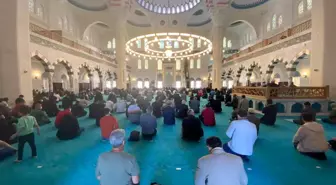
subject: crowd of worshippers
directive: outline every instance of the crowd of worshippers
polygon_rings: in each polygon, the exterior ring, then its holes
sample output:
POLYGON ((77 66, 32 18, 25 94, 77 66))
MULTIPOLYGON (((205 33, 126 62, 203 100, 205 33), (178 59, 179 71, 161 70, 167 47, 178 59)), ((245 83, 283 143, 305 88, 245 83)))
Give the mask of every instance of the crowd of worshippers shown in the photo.
MULTIPOLYGON (((231 184, 247 184, 247 179, 243 165, 243 161, 247 162, 253 153, 254 144, 258 137, 260 123, 270 126, 276 123, 277 108, 271 99, 267 100, 267 104, 262 111, 263 115, 260 119, 254 110, 249 108, 249 103, 244 94, 240 97, 232 94, 232 89, 204 89, 194 90, 166 88, 162 90, 152 89, 141 90, 133 88, 128 90, 118 89, 103 92, 97 91, 85 91, 76 95, 70 92, 37 94, 31 107, 27 106, 22 94, 16 99, 14 107, 9 107, 7 97, 0 100, 0 159, 17 154, 17 162, 21 162, 25 142, 30 145, 32 152, 32 157, 37 157, 34 129, 40 134, 39 126, 51 123, 49 118, 56 116, 54 124, 57 129, 56 137, 62 140, 74 139, 82 134, 84 129, 80 127, 78 118, 88 115, 89 118, 95 119, 95 124, 101 128, 101 137, 110 141, 113 147, 112 152, 102 154, 99 158, 97 168, 97 177, 102 185, 110 183, 111 178, 120 180, 117 182, 125 182, 131 179, 134 185, 139 183, 139 169, 134 157, 122 151, 125 143, 125 132, 119 128, 118 120, 110 113, 125 114, 130 123, 140 125, 141 131, 132 131, 128 139, 130 141, 139 141, 141 137, 145 140, 153 140, 157 133, 157 118, 163 117, 163 125, 174 125, 176 119, 182 119, 181 132, 181 139, 192 142, 199 142, 203 135, 203 126, 216 126, 216 113, 222 112, 222 104, 233 108, 231 122, 226 134, 231 140, 223 145, 218 137, 210 137, 205 141, 211 154, 200 159, 198 165, 195 181, 196 185, 203 184, 207 181, 214 182, 223 178, 223 174, 227 174, 226 178, 238 183, 231 184), (113 165, 117 163, 120 168, 113 169, 119 173, 109 173, 113 165), (205 106, 201 108, 200 99, 208 100, 205 106), (233 166, 229 173, 223 173, 228 165, 233 166), (18 150, 9 145, 18 141, 18 150), (107 101, 103 99, 103 94, 107 95, 107 101), (212 174, 204 174, 205 170, 212 174), (212 170, 214 168, 223 170, 212 170)), ((302 154, 320 160, 326 160, 325 152, 331 147, 335 148, 336 138, 326 142, 323 126, 315 121, 315 114, 306 102, 305 107, 298 123, 300 127, 293 139, 293 146, 302 154)), ((332 122, 335 118, 334 108, 327 121, 332 122)))

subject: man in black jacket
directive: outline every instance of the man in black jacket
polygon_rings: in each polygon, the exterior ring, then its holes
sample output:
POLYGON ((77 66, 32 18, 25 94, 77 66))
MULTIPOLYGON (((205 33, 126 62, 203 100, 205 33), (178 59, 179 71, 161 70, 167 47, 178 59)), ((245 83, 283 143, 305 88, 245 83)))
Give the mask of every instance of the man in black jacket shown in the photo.
POLYGON ((304 123, 303 118, 302 120, 302 115, 305 114, 309 114, 313 115, 313 119, 315 122, 316 118, 316 112, 312 107, 310 102, 305 102, 304 105, 304 109, 302 111, 300 118, 296 120, 293 120, 294 123, 299 125, 303 125, 304 123))
POLYGON ((276 120, 277 112, 277 108, 275 104, 274 106, 272 99, 267 99, 267 103, 266 108, 265 106, 262 112, 265 115, 261 118, 260 122, 266 125, 273 126, 275 124, 276 120))
POLYGON ((201 125, 201 121, 197 118, 194 116, 194 112, 191 108, 188 112, 188 117, 184 118, 183 122, 182 123, 182 139, 190 141, 199 141, 202 136, 203 138, 204 133, 201 125))

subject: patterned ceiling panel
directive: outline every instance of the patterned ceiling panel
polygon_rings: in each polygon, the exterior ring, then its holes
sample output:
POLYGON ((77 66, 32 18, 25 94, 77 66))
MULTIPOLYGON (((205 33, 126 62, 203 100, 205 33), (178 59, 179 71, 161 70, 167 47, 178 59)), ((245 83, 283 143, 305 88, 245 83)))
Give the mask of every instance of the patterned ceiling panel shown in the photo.
POLYGON ((200 0, 136 0, 140 6, 149 11, 160 14, 167 14, 165 15, 173 14, 177 14, 181 13, 186 12, 192 9, 196 6, 202 1, 200 0))

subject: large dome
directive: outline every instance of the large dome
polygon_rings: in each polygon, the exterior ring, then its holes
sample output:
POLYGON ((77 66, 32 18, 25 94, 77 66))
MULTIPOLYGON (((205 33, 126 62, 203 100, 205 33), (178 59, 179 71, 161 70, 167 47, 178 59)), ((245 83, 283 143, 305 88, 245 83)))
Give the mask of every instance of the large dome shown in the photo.
POLYGON ((200 3, 200 0, 137 0, 138 4, 149 11, 154 12, 160 14, 177 14, 182 13, 188 11, 192 9, 200 3))

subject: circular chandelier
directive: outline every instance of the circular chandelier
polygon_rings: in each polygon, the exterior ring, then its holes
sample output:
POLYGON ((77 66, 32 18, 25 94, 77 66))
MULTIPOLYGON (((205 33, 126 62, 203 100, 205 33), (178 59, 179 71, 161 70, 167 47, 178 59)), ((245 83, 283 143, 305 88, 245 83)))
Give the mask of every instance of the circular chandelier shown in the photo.
POLYGON ((149 11, 161 14, 176 14, 186 12, 192 9, 199 4, 201 0, 137 0, 138 4, 149 11))
POLYGON ((204 55, 209 54, 212 50, 212 42, 208 39, 202 36, 192 34, 184 33, 154 33, 140 36, 133 38, 126 43, 126 52, 130 55, 146 59, 187 59, 200 57, 204 55))

